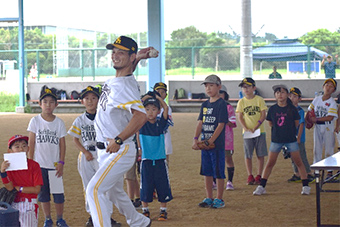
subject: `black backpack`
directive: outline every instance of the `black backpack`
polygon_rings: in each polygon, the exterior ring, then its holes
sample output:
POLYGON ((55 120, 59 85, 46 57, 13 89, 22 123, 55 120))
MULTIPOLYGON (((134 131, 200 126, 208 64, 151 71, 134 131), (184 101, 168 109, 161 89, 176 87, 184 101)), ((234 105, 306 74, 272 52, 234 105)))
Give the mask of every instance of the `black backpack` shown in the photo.
POLYGON ((71 92, 71 99, 74 100, 80 99, 80 93, 78 91, 74 90, 71 92))

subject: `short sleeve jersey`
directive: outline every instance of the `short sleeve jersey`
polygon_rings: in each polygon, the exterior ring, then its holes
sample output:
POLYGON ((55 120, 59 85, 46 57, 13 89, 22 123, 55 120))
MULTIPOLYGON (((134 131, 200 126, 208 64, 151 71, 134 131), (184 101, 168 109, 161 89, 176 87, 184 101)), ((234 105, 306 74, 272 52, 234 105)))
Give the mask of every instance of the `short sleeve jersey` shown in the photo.
MULTIPOLYGON (((263 98, 257 95, 255 95, 253 99, 248 99, 244 97, 238 101, 236 109, 236 113, 243 113, 243 117, 247 128, 255 128, 255 127, 260 119, 261 115, 261 111, 266 110, 267 110, 267 107, 265 103, 263 98)), ((265 131, 264 124, 261 124, 260 129, 261 133, 265 133, 265 131)), ((243 128, 243 132, 244 134, 244 130, 243 128)))
POLYGON ((305 113, 303 109, 299 106, 297 106, 297 109, 300 117, 299 126, 297 127, 297 131, 296 135, 298 135, 299 127, 301 127, 301 124, 303 124, 303 130, 301 135, 300 142, 303 143, 305 142, 305 119, 304 117, 305 113))
MULTIPOLYGON (((207 140, 211 138, 215 131, 219 123, 227 123, 228 121, 228 115, 226 102, 222 99, 220 98, 214 102, 210 102, 210 100, 208 100, 202 103, 199 116, 197 119, 202 121, 202 127, 201 140, 207 140)), ((225 147, 225 129, 224 127, 222 131, 220 134, 214 142, 216 150, 224 149, 225 147)))
MULTIPOLYGON (((324 101, 322 100, 322 96, 317 96, 312 102, 308 108, 308 110, 312 110, 313 109, 317 118, 329 116, 334 116, 335 118, 333 119, 336 119, 338 117, 337 112, 337 105, 333 98, 331 97, 328 99, 324 101)), ((334 120, 331 122, 335 122, 334 120)))
MULTIPOLYGON (((145 110, 140 98, 139 86, 133 75, 112 78, 105 82, 102 88, 102 92, 99 101, 97 109, 97 113, 95 119, 95 127, 96 131, 97 141, 101 142, 105 142, 109 139, 112 139, 119 135, 126 127, 130 121, 133 115, 131 110, 136 110, 145 113, 145 110)), ((133 136, 130 137, 123 142, 132 142, 133 136)))
POLYGON ((60 118, 56 117, 51 123, 43 119, 40 114, 31 119, 28 126, 28 131, 35 133, 35 143, 34 160, 39 163, 40 167, 45 168, 54 169, 56 164, 60 159, 60 138, 65 137, 67 134, 64 122, 60 118))
POLYGON ((271 135, 271 141, 277 143, 290 143, 295 142, 297 141, 296 136, 296 131, 295 120, 299 120, 300 118, 299 114, 296 107, 291 104, 286 105, 285 107, 280 107, 277 103, 269 108, 268 113, 266 118, 267 120, 272 122, 271 135))
POLYGON ((90 146, 95 146, 96 144, 96 134, 94 126, 94 120, 89 119, 86 115, 86 112, 76 118, 68 132, 68 134, 76 138, 81 139, 82 144, 86 150, 90 146))
POLYGON ((148 120, 139 131, 139 136, 142 149, 142 159, 155 160, 164 159, 166 158, 165 147, 164 135, 165 129, 167 125, 167 119, 162 118, 158 119, 157 119, 155 123, 150 123, 148 120))
MULTIPOLYGON (((18 186, 27 187, 33 187, 41 185, 43 185, 42 173, 39 164, 31 159, 27 159, 27 164, 28 168, 29 169, 25 170, 7 171, 8 177, 11 182, 12 182, 14 187, 18 186)), ((33 199, 37 198, 37 194, 17 193, 15 201, 19 201, 20 198, 24 198, 33 199)))
POLYGON ((326 78, 335 78, 335 73, 336 67, 336 65, 337 67, 336 62, 325 62, 324 65, 324 69, 326 78))

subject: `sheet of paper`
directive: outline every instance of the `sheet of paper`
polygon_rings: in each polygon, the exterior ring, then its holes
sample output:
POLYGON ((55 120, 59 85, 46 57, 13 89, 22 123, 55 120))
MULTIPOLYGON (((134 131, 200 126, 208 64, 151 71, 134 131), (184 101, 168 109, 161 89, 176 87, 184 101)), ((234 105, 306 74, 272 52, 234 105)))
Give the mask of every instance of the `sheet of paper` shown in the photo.
POLYGON ((260 136, 260 129, 258 129, 254 131, 254 133, 248 131, 244 132, 243 137, 244 139, 248 139, 253 138, 260 136))
POLYGON ((52 194, 59 194, 64 193, 64 190, 62 177, 57 177, 56 174, 57 171, 55 170, 49 170, 48 173, 49 178, 50 192, 52 194))
POLYGON ((17 153, 5 153, 4 156, 4 160, 8 160, 10 164, 6 171, 22 170, 26 170, 28 169, 27 164, 27 159, 26 152, 19 152, 17 153))

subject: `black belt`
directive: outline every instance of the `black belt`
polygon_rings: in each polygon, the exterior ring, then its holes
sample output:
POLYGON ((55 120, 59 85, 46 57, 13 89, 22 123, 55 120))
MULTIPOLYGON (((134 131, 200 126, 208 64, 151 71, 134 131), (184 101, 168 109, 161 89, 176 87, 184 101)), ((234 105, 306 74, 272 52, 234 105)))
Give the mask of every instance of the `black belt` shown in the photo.
POLYGON ((317 121, 316 124, 323 125, 327 122, 328 123, 330 124, 332 122, 328 121, 324 122, 326 121, 317 121))
POLYGON ((106 147, 105 143, 99 142, 97 142, 96 145, 98 149, 105 149, 106 147))

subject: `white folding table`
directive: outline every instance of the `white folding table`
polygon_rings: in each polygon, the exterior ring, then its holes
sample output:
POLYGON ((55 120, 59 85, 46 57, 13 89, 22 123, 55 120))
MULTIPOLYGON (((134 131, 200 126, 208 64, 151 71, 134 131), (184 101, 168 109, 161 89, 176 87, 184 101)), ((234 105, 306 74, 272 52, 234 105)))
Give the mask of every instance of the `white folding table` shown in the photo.
POLYGON ((337 177, 340 173, 338 172, 340 169, 340 151, 331 156, 324 159, 312 165, 311 164, 311 169, 315 171, 316 189, 316 199, 317 221, 317 226, 340 226, 340 225, 321 225, 321 218, 320 197, 320 193, 321 191, 326 192, 340 192, 340 190, 323 190, 322 188, 323 184, 328 183, 329 180, 324 180, 325 171, 331 170, 335 172, 331 179, 330 180, 337 177))

